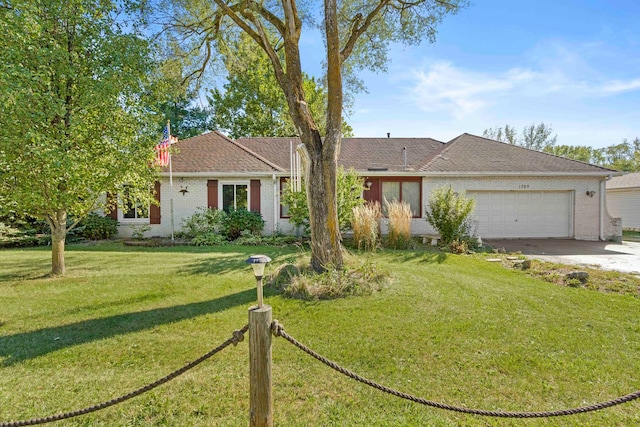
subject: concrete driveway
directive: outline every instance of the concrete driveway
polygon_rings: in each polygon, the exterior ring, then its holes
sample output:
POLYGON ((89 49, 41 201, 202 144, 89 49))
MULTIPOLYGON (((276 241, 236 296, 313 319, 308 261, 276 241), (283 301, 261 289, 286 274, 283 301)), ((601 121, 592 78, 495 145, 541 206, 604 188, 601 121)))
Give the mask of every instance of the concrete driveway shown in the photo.
POLYGON ((628 273, 640 274, 640 242, 627 242, 617 243, 593 241, 583 241, 564 239, 532 239, 498 240, 489 239, 485 243, 494 249, 503 248, 508 252, 520 252, 530 258, 564 264, 580 265, 628 273))

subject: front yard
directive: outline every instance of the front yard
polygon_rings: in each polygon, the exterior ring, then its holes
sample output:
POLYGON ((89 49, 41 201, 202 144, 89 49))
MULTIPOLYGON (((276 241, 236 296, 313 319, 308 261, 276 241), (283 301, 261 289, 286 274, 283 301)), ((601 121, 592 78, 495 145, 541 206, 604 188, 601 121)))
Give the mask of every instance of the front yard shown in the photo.
MULTIPOLYGON (((315 302, 288 299, 266 288, 266 302, 289 334, 347 368, 380 383, 425 398, 459 406, 510 411, 552 410, 587 405, 640 389, 640 299, 637 295, 599 292, 590 289, 561 286, 485 261, 482 256, 452 255, 426 249, 415 251, 384 251, 374 255, 376 265, 393 273, 393 282, 374 295, 315 302)), ((255 279, 244 261, 250 254, 265 253, 273 259, 267 270, 307 255, 296 248, 229 246, 214 248, 134 248, 113 244, 70 246, 67 251, 68 275, 63 279, 47 277, 51 253, 46 249, 0 250, 0 422, 37 417, 81 408, 119 396, 155 380, 209 351, 247 323, 247 310, 255 301, 255 279)), ((432 409, 392 397, 340 376, 279 338, 273 340, 274 425, 287 426, 361 426, 558 425, 565 426, 639 425, 639 401, 598 412, 571 417, 529 421, 473 417, 432 409)), ((126 426, 235 426, 248 424, 248 348, 245 340, 169 383, 139 397, 99 412, 64 421, 59 425, 126 426)))

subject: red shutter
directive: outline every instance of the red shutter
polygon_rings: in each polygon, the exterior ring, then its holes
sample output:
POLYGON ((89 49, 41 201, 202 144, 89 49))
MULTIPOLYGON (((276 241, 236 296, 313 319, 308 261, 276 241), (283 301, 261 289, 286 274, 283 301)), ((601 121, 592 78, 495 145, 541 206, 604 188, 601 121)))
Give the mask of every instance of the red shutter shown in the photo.
POLYGON ((218 209, 218 180, 207 180, 207 206, 210 208, 218 209))
POLYGON ((260 213, 261 211, 260 201, 261 197, 260 192, 261 183, 260 180, 250 180, 250 211, 256 212, 260 213))
POLYGON ((367 177, 364 182, 371 182, 371 186, 369 190, 365 190, 363 193, 363 197, 365 201, 370 202, 376 202, 382 204, 381 186, 379 178, 373 178, 367 177))
POLYGON ((158 205, 152 204, 150 207, 150 224, 161 224, 160 201, 160 182, 156 180, 154 188, 154 195, 155 199, 158 203, 158 205))
POLYGON ((110 207, 111 211, 107 216, 115 220, 119 219, 118 218, 117 209, 117 198, 113 195, 111 193, 107 193, 107 197, 106 195, 107 200, 106 204, 110 207))

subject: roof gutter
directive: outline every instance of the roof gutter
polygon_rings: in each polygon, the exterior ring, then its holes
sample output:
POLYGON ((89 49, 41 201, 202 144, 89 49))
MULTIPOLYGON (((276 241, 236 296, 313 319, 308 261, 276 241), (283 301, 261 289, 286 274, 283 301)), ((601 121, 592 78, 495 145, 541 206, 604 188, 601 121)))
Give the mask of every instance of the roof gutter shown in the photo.
POLYGON ((588 176, 597 177, 608 177, 621 175, 620 172, 607 171, 599 172, 538 172, 534 171, 512 172, 486 172, 423 172, 419 175, 427 177, 433 176, 434 177, 442 176, 455 177, 461 177, 459 176, 470 177, 485 176, 489 177, 504 176, 529 176, 552 177, 562 176, 565 177, 575 176, 584 177, 588 176))
MULTIPOLYGON (((260 172, 191 172, 177 172, 173 171, 173 177, 194 178, 208 178, 213 177, 217 178, 219 177, 223 178, 230 177, 236 178, 241 177, 270 177, 274 175, 288 176, 289 173, 268 171, 260 172)), ((161 172, 160 175, 162 177, 169 177, 169 172, 161 172)))

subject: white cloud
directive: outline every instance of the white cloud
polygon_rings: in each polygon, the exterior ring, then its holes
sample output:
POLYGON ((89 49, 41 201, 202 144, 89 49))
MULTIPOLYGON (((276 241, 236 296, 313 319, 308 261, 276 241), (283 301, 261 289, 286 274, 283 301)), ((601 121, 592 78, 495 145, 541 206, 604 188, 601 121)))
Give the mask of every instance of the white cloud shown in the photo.
POLYGON ((497 96, 507 93, 529 81, 535 78, 535 73, 529 70, 515 68, 496 76, 470 71, 463 70, 455 67, 449 62, 439 62, 432 65, 426 70, 413 70, 408 77, 413 83, 408 90, 408 95, 419 109, 429 112, 448 110, 457 118, 461 119, 491 105, 497 96))
POLYGON ((602 86, 601 91, 605 94, 615 94, 632 91, 640 89, 640 77, 632 80, 627 81, 619 80, 614 80, 607 82, 602 86))
POLYGON ((524 103, 537 104, 542 98, 546 104, 562 104, 566 99, 581 100, 592 98, 610 97, 640 89, 640 78, 617 80, 604 78, 575 65, 580 62, 575 59, 567 62, 574 66, 563 67, 560 61, 554 63, 550 58, 530 68, 512 68, 493 74, 455 67, 451 62, 440 61, 421 68, 415 68, 403 76, 402 80, 410 82, 405 89, 405 96, 409 98, 418 109, 427 112, 445 112, 455 119, 460 120, 485 112, 499 103, 507 104, 511 108, 524 103))

